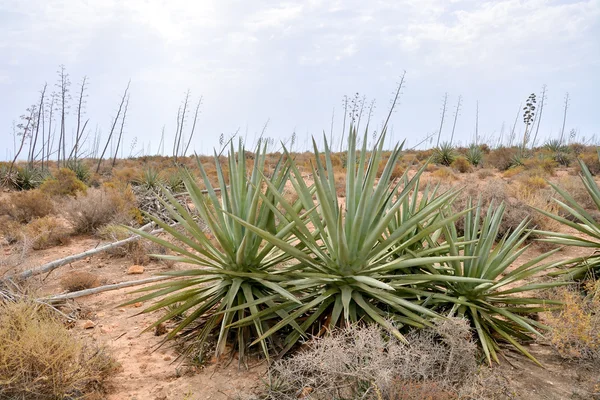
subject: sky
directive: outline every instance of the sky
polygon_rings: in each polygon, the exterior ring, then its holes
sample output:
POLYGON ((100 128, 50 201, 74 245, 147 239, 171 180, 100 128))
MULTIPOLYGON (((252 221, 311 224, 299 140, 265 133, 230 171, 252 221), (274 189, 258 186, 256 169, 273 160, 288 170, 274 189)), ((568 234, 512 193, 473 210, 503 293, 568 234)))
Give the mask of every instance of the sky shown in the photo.
MULTIPOLYGON (((578 140, 600 137, 600 114, 597 97, 600 90, 600 0, 572 1, 544 0, 435 0, 309 1, 151 0, 0 0, 0 160, 12 157, 14 145, 13 125, 31 104, 38 102, 41 89, 47 83, 49 92, 56 89, 58 65, 64 65, 71 81, 71 105, 65 129, 70 138, 75 130, 75 99, 83 76, 89 80, 85 111, 90 138, 98 131, 104 141, 118 109, 120 98, 130 79, 130 102, 124 127, 122 155, 157 154, 164 126, 166 155, 171 154, 178 110, 188 89, 192 105, 203 97, 190 152, 208 153, 218 146, 221 133, 227 138, 237 132, 250 145, 261 132, 277 141, 289 139, 295 131, 297 148, 308 146, 310 135, 340 137, 343 124, 343 96, 366 96, 367 102, 376 101, 371 127, 380 128, 401 75, 406 72, 399 103, 390 121, 389 142, 404 140, 412 148, 429 135, 437 138, 444 94, 448 92, 448 106, 440 140, 450 140, 458 96, 463 98, 455 129, 455 143, 467 144, 474 139, 477 107, 479 137, 492 142, 511 131, 520 104, 533 92, 539 96, 543 85, 547 85, 546 101, 540 126, 540 140, 558 137, 562 129, 565 94, 570 96, 565 132, 576 131, 578 140)), ((194 118, 187 116, 183 134, 188 136, 194 118)), ((520 116, 515 130, 520 134, 525 127, 520 116)))

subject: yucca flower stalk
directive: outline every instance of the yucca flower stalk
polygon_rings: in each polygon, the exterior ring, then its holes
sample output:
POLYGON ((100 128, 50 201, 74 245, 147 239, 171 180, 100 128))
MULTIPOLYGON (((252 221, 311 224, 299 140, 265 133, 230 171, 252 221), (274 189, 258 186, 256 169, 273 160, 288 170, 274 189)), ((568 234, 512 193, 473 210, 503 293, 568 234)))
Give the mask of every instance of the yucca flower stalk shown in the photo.
POLYGON ((524 244, 532 232, 527 230, 528 220, 524 221, 509 234, 505 235, 498 243, 494 243, 498 233, 505 209, 504 203, 498 206, 491 204, 486 213, 481 206, 481 200, 474 208, 470 199, 465 217, 464 237, 459 237, 455 226, 449 224, 444 235, 450 248, 449 254, 454 255, 462 254, 466 258, 462 261, 449 261, 446 268, 431 269, 426 272, 432 275, 438 274, 463 279, 455 281, 431 281, 420 286, 414 293, 429 298, 429 304, 437 311, 449 316, 458 316, 466 318, 472 323, 488 363, 498 362, 499 341, 506 341, 537 364, 540 363, 522 346, 521 341, 529 341, 536 336, 541 336, 546 327, 532 317, 536 313, 550 310, 552 306, 560 304, 559 302, 538 297, 528 293, 566 284, 565 282, 549 281, 537 283, 529 282, 533 277, 561 265, 563 261, 552 263, 542 262, 560 249, 550 251, 518 265, 514 263, 522 256, 529 246, 524 244))
MULTIPOLYGON (((267 231, 282 242, 289 243, 294 223, 281 213, 276 216, 270 206, 277 206, 279 195, 288 181, 289 167, 282 156, 268 179, 264 175, 266 146, 258 146, 252 170, 248 175, 244 146, 240 143, 236 154, 231 143, 228 160, 228 172, 224 172, 216 152, 214 157, 219 183, 214 188, 199 159, 198 164, 207 194, 203 194, 190 173, 182 171, 182 179, 200 220, 209 228, 207 233, 193 214, 179 204, 167 189, 162 189, 166 200, 161 200, 173 219, 180 224, 180 229, 170 226, 157 217, 149 217, 171 237, 169 241, 132 228, 132 231, 173 251, 177 255, 156 255, 156 257, 189 264, 192 269, 165 273, 177 279, 138 290, 150 293, 127 303, 161 299, 142 312, 149 312, 163 308, 168 312, 152 325, 155 326, 174 317, 187 314, 166 337, 173 338, 185 328, 193 328, 197 344, 203 345, 213 333, 217 335, 216 358, 224 354, 231 333, 235 334, 238 342, 230 345, 239 352, 239 359, 243 360, 250 341, 258 338, 267 359, 273 346, 263 334, 273 324, 270 319, 287 317, 286 311, 277 306, 278 302, 300 303, 295 296, 280 285, 288 278, 276 266, 290 260, 291 256, 263 239, 244 225, 248 225, 267 231), (231 324, 244 319, 252 322, 232 328, 231 324)), ((300 203, 290 207, 296 214, 300 212, 300 203)))
POLYGON ((381 135, 371 152, 367 148, 368 135, 365 131, 360 152, 357 151, 357 134, 355 128, 351 128, 348 137, 345 204, 341 204, 336 194, 330 147, 324 137, 324 153, 320 153, 313 139, 315 163, 313 167, 314 191, 307 184, 295 164, 291 163, 291 182, 305 209, 311 211, 306 219, 299 217, 278 193, 272 192, 295 222, 294 235, 301 245, 294 246, 264 230, 237 219, 245 226, 293 257, 297 263, 287 268, 292 279, 286 286, 293 289, 294 293, 302 293, 302 304, 262 336, 267 337, 296 319, 302 330, 295 330, 286 337, 286 349, 291 348, 305 331, 316 334, 323 330, 363 320, 380 324, 400 339, 405 340, 398 328, 404 325, 422 327, 429 324, 428 318, 434 318, 438 315, 422 305, 423 300, 410 293, 394 288, 394 284, 413 284, 413 279, 397 280, 394 274, 418 266, 430 266, 452 260, 463 260, 462 256, 448 256, 434 247, 415 245, 427 241, 433 233, 461 215, 444 218, 433 218, 440 209, 448 205, 457 194, 452 190, 425 202, 422 207, 406 214, 395 226, 394 220, 410 198, 415 199, 415 189, 424 166, 411 179, 405 174, 397 183, 392 177, 392 172, 401 155, 402 146, 398 145, 392 150, 381 176, 377 180, 377 172, 381 163, 385 133, 381 135))

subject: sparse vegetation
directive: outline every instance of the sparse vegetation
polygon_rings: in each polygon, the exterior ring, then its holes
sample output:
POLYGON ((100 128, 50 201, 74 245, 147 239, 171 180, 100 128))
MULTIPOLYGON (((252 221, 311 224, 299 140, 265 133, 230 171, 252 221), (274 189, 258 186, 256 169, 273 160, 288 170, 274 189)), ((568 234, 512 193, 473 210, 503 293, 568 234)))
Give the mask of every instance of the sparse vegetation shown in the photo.
POLYGON ((96 394, 102 394, 104 381, 117 366, 105 349, 92 346, 73 336, 50 309, 33 301, 23 300, 16 302, 0 302, 0 397, 7 399, 40 400, 49 400, 69 398, 82 398, 96 394))

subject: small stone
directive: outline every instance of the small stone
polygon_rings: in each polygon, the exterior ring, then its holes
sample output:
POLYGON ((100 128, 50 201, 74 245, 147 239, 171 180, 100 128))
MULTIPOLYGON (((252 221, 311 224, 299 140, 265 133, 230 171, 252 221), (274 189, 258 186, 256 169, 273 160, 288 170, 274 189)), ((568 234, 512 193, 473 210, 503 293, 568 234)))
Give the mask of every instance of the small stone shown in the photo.
POLYGON ((127 273, 130 274, 143 274, 145 269, 144 268, 143 266, 139 265, 134 265, 130 267, 129 268, 127 273))
POLYGON ((120 307, 119 312, 125 312, 126 310, 122 308, 121 309, 120 307))
POLYGON ((95 327, 95 323, 93 321, 89 320, 85 320, 82 325, 83 329, 93 329, 95 327))
POLYGON ((132 305, 136 308, 138 308, 142 307, 143 303, 141 302, 137 302, 132 305))
POLYGON ((111 330, 109 328, 103 327, 99 329, 101 330, 100 331, 102 334, 106 334, 110 333, 111 330))
POLYGON ((165 361, 170 361, 172 358, 170 356, 166 356, 162 359, 165 361))

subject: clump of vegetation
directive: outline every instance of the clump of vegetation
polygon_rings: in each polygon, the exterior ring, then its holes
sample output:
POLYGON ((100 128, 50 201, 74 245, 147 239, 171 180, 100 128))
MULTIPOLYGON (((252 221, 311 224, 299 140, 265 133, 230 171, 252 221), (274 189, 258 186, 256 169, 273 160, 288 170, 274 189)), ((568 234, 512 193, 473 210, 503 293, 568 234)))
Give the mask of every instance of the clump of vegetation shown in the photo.
POLYGON ((433 328, 414 330, 407 335, 409 345, 399 341, 376 326, 362 326, 353 324, 326 337, 313 340, 308 349, 286 359, 275 362, 270 371, 270 382, 265 392, 257 397, 263 399, 296 400, 301 392, 315 399, 451 399, 456 398, 465 388, 473 383, 472 377, 477 373, 477 348, 473 340, 467 321, 459 319, 448 319, 435 324, 433 328))
MULTIPOLYGON (((477 168, 483 161, 484 152, 481 147, 474 144, 472 144, 467 150, 465 156, 466 160, 472 165, 477 168)), ((489 147, 488 149, 487 148, 489 154, 489 147)))
POLYGON ((471 163, 464 157, 463 156, 459 156, 452 162, 451 166, 460 173, 469 173, 473 171, 473 167, 471 163))
POLYGON ((44 217, 35 219, 28 223, 22 230, 22 234, 31 241, 31 245, 34 250, 39 250, 61 245, 69 244, 70 238, 70 232, 57 217, 46 216, 44 217))
POLYGON ((103 392, 103 383, 115 368, 116 364, 107 353, 105 349, 88 345, 72 335, 50 309, 33 301, 22 300, 18 302, 0 302, 0 398, 30 400, 48 400, 72 398, 82 398, 103 392))
POLYGON ((550 327, 549 338, 551 344, 564 359, 585 361, 595 361, 600 359, 600 281, 588 281, 583 284, 581 288, 560 288, 557 298, 565 305, 561 310, 547 316, 550 327))
POLYGON ((491 177, 495 175, 493 170, 489 169, 482 169, 477 172, 477 174, 478 178, 483 180, 487 178, 491 177))
POLYGON ((62 288, 69 292, 73 292, 87 289, 92 288, 98 286, 99 282, 98 276, 92 273, 85 271, 72 271, 63 275, 60 282, 62 288))
POLYGON ((40 170, 34 167, 25 166, 16 168, 14 175, 10 177, 13 188, 14 187, 18 190, 30 190, 39 187, 42 183, 46 175, 40 170))
POLYGON ((501 147, 489 153, 489 154, 486 158, 486 166, 494 167, 501 171, 505 171, 514 166, 514 159, 518 149, 506 147, 501 147))
POLYGON ((71 222, 76 233, 92 233, 104 225, 111 223, 128 223, 134 218, 135 204, 130 203, 133 199, 133 195, 128 196, 126 192, 122 192, 115 188, 109 186, 101 188, 92 188, 88 190, 86 194, 78 197, 66 200, 63 208, 65 217, 71 222))
POLYGON ((78 179, 82 182, 87 183, 89 180, 91 175, 89 167, 81 160, 68 160, 66 164, 66 168, 74 172, 77 179, 78 179))
POLYGON ((433 157, 433 162, 440 165, 449 166, 453 163, 456 157, 456 151, 453 145, 448 142, 443 142, 439 147, 434 150, 433 157))
POLYGON ((38 189, 29 191, 12 193, 7 197, 6 201, 0 202, 0 214, 7 215, 21 223, 26 223, 32 220, 32 219, 44 217, 51 214, 54 210, 54 203, 48 196, 38 189))
POLYGON ((140 175, 134 180, 134 185, 135 185, 145 190, 154 191, 158 191, 163 184, 164 186, 165 180, 161 175, 159 171, 151 167, 147 167, 149 168, 144 169, 140 175))
POLYGON ((443 166, 443 167, 438 168, 434 171, 432 172, 431 177, 435 179, 436 180, 446 182, 450 181, 454 181, 458 179, 457 175, 453 172, 451 168, 443 166))
MULTIPOLYGON (((579 155, 579 160, 585 164, 589 172, 594 176, 600 175, 600 158, 598 152, 586 152, 579 155)), ((581 163, 578 162, 575 166, 575 173, 579 173, 583 172, 581 168, 581 163)))
POLYGON ((58 197, 69 196, 74 197, 80 194, 85 194, 87 190, 87 186, 82 181, 78 179, 76 173, 67 168, 61 168, 54 176, 45 180, 40 187, 41 192, 53 197, 58 197))

